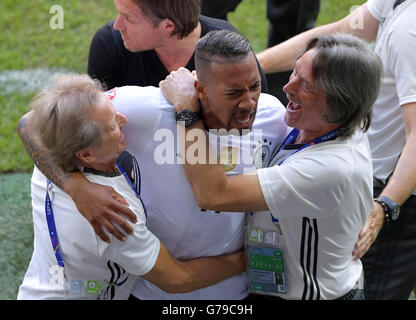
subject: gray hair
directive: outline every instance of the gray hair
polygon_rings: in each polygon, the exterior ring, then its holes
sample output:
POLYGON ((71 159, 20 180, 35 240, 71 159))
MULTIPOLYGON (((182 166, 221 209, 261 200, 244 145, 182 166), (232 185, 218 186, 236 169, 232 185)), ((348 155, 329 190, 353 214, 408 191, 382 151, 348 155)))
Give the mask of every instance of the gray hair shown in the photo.
POLYGON ((338 130, 337 136, 346 138, 352 135, 359 127, 363 132, 367 131, 370 125, 372 116, 372 106, 378 96, 383 69, 381 61, 377 54, 371 49, 367 43, 351 35, 345 34, 337 33, 317 36, 310 41, 303 53, 311 49, 316 49, 317 53, 313 61, 313 77, 316 84, 326 92, 328 110, 323 116, 323 120, 332 123, 341 123, 341 127, 338 130))
POLYGON ((56 164, 68 172, 72 172, 76 170, 79 162, 75 154, 79 151, 94 145, 101 145, 102 139, 103 125, 93 119, 96 105, 102 97, 103 90, 100 83, 86 75, 62 75, 54 79, 50 87, 42 90, 32 99, 30 106, 33 111, 31 118, 31 125, 33 130, 39 137, 43 145, 47 148, 49 155, 56 164))
MULTIPOLYGON (((198 41, 195 51, 195 66, 197 73, 203 71, 213 63, 228 64, 238 62, 244 59, 252 52, 252 48, 248 39, 236 32, 228 30, 215 30, 208 33, 198 41)), ((198 80, 200 77, 198 73, 198 80)))

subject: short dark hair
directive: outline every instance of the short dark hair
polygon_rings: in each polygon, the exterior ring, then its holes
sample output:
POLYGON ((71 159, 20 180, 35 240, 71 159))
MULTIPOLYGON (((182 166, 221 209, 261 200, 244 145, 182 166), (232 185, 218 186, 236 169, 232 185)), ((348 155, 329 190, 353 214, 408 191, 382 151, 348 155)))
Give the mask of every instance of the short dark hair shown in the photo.
POLYGON ((178 35, 180 39, 187 36, 198 26, 200 13, 200 0, 133 0, 134 3, 138 5, 145 15, 156 25, 166 18, 171 20, 175 25, 175 29, 171 35, 178 35))
POLYGON ((323 116, 323 120, 332 123, 341 123, 337 137, 350 137, 358 127, 363 131, 367 131, 370 125, 372 116, 372 107, 378 96, 383 69, 380 59, 367 43, 351 35, 339 33, 318 36, 309 41, 304 52, 316 48, 317 53, 313 61, 312 70, 315 83, 326 92, 328 110, 323 116))
POLYGON ((195 51, 195 68, 197 72, 204 70, 212 64, 213 62, 222 64, 227 63, 233 63, 238 62, 244 59, 252 52, 252 48, 248 39, 240 34, 236 32, 228 30, 215 30, 208 33, 198 41, 195 51))

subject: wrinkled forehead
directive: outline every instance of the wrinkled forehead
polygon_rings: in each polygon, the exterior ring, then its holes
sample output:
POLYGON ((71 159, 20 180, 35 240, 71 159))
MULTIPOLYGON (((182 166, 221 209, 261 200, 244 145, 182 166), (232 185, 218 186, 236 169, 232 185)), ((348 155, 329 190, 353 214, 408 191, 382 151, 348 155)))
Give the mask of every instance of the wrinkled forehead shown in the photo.
POLYGON ((116 116, 116 111, 114 106, 107 94, 103 93, 98 99, 94 105, 94 107, 91 115, 93 119, 99 122, 105 126, 110 125, 111 125, 114 120, 116 116))

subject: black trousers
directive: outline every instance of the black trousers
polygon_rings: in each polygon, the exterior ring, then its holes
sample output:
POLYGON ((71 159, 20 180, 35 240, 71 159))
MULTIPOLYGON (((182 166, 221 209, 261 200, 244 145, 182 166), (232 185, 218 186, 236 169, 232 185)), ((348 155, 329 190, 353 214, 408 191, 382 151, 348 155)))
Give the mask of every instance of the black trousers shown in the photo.
MULTIPOLYGON (((400 216, 396 222, 384 225, 375 241, 369 250, 362 259, 364 268, 365 284, 365 291, 366 299, 375 300, 407 300, 416 284, 416 196, 412 195, 401 207, 400 216)), ((377 197, 385 187, 375 182, 374 186, 374 196, 377 197)))
MULTIPOLYGON (((320 0, 267 0, 267 16, 269 23, 268 41, 266 46, 271 47, 313 27, 320 9, 320 0)), ((228 12, 233 12, 242 0, 201 0, 201 14, 212 17, 226 20, 228 12)), ((276 96, 285 106, 288 102, 286 95, 281 88, 288 82, 291 72, 284 72, 266 75, 268 85, 269 93, 276 96)))
MULTIPOLYGON (((347 293, 341 297, 334 300, 365 300, 365 296, 364 291, 363 289, 354 288, 347 293)), ((250 293, 247 298, 244 299, 244 301, 268 301, 283 300, 285 299, 275 296, 270 296, 266 295, 254 294, 250 293)))

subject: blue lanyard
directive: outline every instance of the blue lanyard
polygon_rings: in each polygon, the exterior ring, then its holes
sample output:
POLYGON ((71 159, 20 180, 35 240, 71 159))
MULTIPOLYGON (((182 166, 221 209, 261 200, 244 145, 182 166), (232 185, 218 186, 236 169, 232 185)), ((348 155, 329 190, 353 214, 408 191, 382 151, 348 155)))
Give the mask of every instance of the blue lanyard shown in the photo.
POLYGON ((52 207, 51 202, 48 191, 51 183, 50 180, 47 180, 47 186, 45 204, 45 211, 47 223, 48 225, 49 233, 52 245, 57 260, 58 266, 59 266, 63 268, 64 264, 62 255, 59 242, 58 236, 55 223, 53 210, 52 207))
MULTIPOLYGON (((308 143, 304 145, 293 153, 290 155, 292 155, 310 146, 314 145, 328 141, 335 140, 337 136, 337 131, 336 129, 332 131, 315 139, 311 142, 308 143)), ((299 133, 298 129, 294 128, 289 134, 279 148, 276 154, 276 155, 287 145, 295 141, 299 133)), ((278 223, 278 219, 277 219, 270 213, 272 220, 273 223, 278 223)), ((280 166, 287 158, 281 161, 278 165, 280 166)))
MULTIPOLYGON (((337 136, 337 129, 336 129, 332 131, 313 140, 313 141, 308 143, 304 145, 300 148, 295 151, 292 155, 310 146, 318 144, 324 142, 328 141, 335 140, 337 136)), ((279 148, 276 154, 276 155, 287 145, 295 141, 299 133, 298 129, 294 128, 289 134, 279 148)), ((283 159, 278 165, 280 166, 286 159, 283 159)))
MULTIPOLYGON (((51 184, 50 180, 47 180, 47 185, 45 203, 45 212, 49 233, 53 249, 57 260, 58 266, 63 268, 64 264, 61 250, 60 246, 57 232, 54 217, 54 213, 52 208, 51 201, 48 190, 51 184)), ((146 219, 146 227, 147 225, 147 214, 145 206, 136 188, 130 180, 126 172, 123 167, 116 163, 117 167, 124 176, 128 183, 135 193, 137 197, 141 202, 143 206, 146 219)))
POLYGON ((135 193, 137 198, 140 200, 143 207, 146 219, 146 227, 147 225, 147 211, 145 206, 136 187, 134 185, 129 178, 128 174, 127 173, 123 167, 117 163, 116 164, 116 165, 119 170, 123 175, 127 181, 131 188, 135 193))
POLYGON ((117 163, 116 164, 116 165, 119 170, 123 175, 127 181, 132 190, 133 190, 138 198, 140 198, 140 196, 138 192, 136 187, 134 185, 129 178, 128 174, 127 173, 123 167, 117 163))

